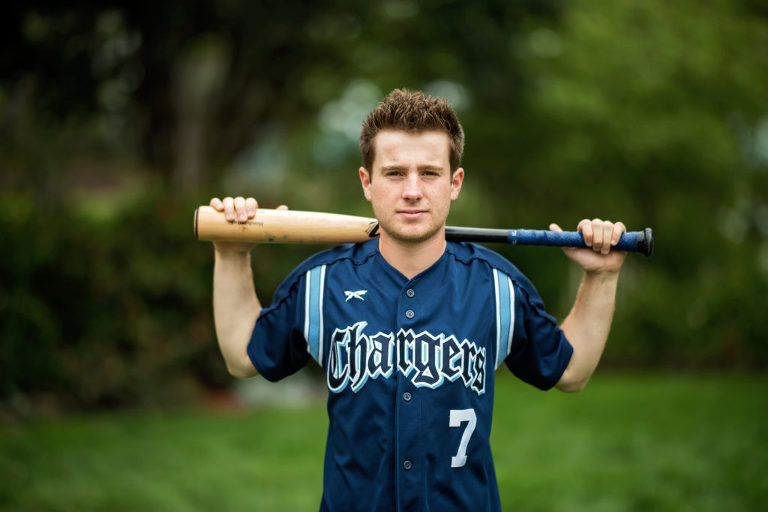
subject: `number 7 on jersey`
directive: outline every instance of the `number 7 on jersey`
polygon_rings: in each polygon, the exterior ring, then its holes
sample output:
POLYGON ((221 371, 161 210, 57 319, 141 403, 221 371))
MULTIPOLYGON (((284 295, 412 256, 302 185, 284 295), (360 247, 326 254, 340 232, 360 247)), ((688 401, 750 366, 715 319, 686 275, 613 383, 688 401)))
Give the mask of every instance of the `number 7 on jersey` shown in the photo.
POLYGON ((451 458, 451 468, 463 467, 467 461, 467 457, 466 453, 468 444, 476 426, 476 415, 474 409, 464 409, 462 410, 450 410, 449 427, 460 427, 462 423, 466 422, 467 424, 461 438, 457 454, 451 458))

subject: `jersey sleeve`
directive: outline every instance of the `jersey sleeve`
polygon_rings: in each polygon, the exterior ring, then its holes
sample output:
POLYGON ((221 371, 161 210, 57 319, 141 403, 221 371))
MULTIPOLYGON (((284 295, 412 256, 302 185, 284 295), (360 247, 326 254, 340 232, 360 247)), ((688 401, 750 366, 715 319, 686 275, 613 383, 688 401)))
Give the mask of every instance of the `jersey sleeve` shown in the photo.
POLYGON ((316 280, 312 271, 303 272, 296 269, 276 290, 271 307, 263 309, 255 324, 247 350, 251 362, 261 375, 271 381, 277 381, 298 371, 307 363, 310 357, 309 346, 305 335, 307 291, 316 280))
POLYGON ((521 274, 511 277, 501 271, 495 271, 495 283, 497 300, 498 334, 499 339, 497 356, 498 364, 502 356, 507 366, 518 378, 543 390, 550 389, 558 382, 571 359, 573 349, 554 318, 545 311, 544 304, 534 286, 521 274))

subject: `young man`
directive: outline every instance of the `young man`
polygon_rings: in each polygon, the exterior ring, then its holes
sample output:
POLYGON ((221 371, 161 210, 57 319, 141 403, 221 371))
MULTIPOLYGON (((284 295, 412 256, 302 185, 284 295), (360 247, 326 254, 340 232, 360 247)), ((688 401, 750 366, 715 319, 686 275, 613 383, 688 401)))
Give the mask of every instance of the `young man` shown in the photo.
MULTIPOLYGON (((500 504, 489 442, 494 394, 494 370, 505 363, 517 377, 541 389, 580 390, 590 378, 603 351, 612 318, 618 275, 626 254, 612 250, 625 226, 597 219, 580 221, 578 228, 591 248, 564 250, 585 272, 573 309, 560 326, 545 311, 536 290, 520 271, 505 259, 480 245, 446 242, 444 232, 451 202, 458 198, 465 174, 460 165, 465 135, 453 110, 442 100, 396 89, 373 111, 363 125, 361 140, 363 166, 358 170, 362 188, 380 224, 380 237, 365 243, 345 245, 317 254, 300 265, 280 286, 270 307, 262 310, 254 290, 250 265, 251 245, 215 243, 214 308, 217 336, 230 373, 240 378, 259 374, 274 381, 296 372, 312 358, 326 370, 329 420, 321 511, 500 510, 500 504)), ((257 201, 240 197, 210 201, 232 221, 244 221, 256 214, 257 201)))

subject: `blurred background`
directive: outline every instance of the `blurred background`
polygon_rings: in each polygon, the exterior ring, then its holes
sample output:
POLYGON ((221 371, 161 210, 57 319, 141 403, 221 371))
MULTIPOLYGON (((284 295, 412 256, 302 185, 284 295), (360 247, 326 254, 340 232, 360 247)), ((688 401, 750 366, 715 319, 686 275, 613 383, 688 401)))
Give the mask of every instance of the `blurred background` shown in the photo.
MULTIPOLYGON (((52 441, 40 454, 33 448, 70 418, 129 418, 126 432, 162 411, 196 409, 233 412, 253 394, 229 377, 216 347, 211 310, 212 248, 193 239, 192 213, 212 196, 253 195, 263 205, 371 216, 357 177, 359 128, 366 115, 394 87, 416 88, 448 99, 458 112, 466 133, 465 186, 448 222, 453 225, 544 228, 552 221, 572 230, 583 216, 623 220, 631 230, 653 227, 657 247, 651 259, 630 255, 623 271, 614 326, 599 372, 636 376, 612 384, 613 388, 656 375, 659 396, 683 374, 694 380, 691 395, 716 378, 741 383, 731 394, 718 384, 721 402, 700 404, 715 411, 739 397, 745 408, 730 416, 753 461, 737 489, 710 509, 751 507, 733 496, 765 499, 768 472, 763 457, 768 434, 765 417, 768 342, 768 2, 758 0, 677 1, 489 1, 405 0, 306 2, 225 0, 176 2, 30 2, 6 5, 0 24, 0 425, 9 441, 0 442, 1 505, 54 507, 55 500, 37 502, 33 464, 59 452, 52 441), (742 419, 752 426, 749 435, 737 429, 742 419)), ((580 277, 559 250, 494 246, 533 280, 552 314, 566 316, 580 277)), ((254 272, 260 297, 268 304, 275 288, 297 263, 322 247, 262 246, 254 254, 254 272)), ((606 505, 605 510, 684 510, 641 499, 633 506, 606 505)), ((85 494, 69 504, 113 504, 106 497, 85 494)), ((323 431, 308 467, 321 471, 323 431)), ((316 389, 322 371, 311 367, 300 378, 316 389)), ((309 414, 323 427, 322 396, 309 414)), ((72 432, 93 440, 92 428, 75 423, 72 432)), ((172 501, 157 500, 138 503, 170 510, 172 501)), ((316 508, 319 489, 307 490, 309 509, 316 508)), ((193 431, 212 416, 190 418, 193 431)), ((513 505, 536 511, 535 500, 513 505)), ((728 464, 741 467, 743 451, 728 464)), ((616 399, 643 393, 641 386, 616 399)))

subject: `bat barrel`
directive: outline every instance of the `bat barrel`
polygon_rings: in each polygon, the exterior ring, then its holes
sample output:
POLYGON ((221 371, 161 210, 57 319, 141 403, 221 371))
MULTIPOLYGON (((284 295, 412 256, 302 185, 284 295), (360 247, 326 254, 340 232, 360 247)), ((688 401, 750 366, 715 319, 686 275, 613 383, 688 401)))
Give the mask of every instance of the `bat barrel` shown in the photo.
POLYGON ((263 208, 257 210, 255 217, 244 222, 231 222, 226 220, 225 215, 209 206, 200 206, 195 210, 194 231, 198 240, 207 241, 258 243, 278 243, 334 244, 354 242, 363 242, 378 235, 378 224, 375 219, 330 213, 289 210, 278 210, 263 208))

